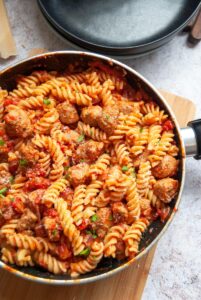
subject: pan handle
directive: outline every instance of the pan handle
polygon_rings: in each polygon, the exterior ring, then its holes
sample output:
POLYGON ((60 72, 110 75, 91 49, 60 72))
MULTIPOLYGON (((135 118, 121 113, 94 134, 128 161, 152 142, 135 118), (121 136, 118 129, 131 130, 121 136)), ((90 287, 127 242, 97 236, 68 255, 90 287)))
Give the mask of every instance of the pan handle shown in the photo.
POLYGON ((196 159, 201 159, 201 119, 200 119, 189 122, 187 125, 189 127, 183 128, 181 130, 181 134, 185 145, 186 151, 186 155, 188 156, 192 156, 196 159))

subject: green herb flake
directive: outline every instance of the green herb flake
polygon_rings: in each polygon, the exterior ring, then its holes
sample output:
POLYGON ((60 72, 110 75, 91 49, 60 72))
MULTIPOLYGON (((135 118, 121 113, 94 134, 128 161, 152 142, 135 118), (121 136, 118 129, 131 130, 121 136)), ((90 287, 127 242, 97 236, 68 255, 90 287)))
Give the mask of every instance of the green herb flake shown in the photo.
POLYGON ((82 134, 78 137, 77 142, 79 143, 83 141, 85 137, 85 136, 86 135, 82 134))
POLYGON ((144 132, 143 131, 143 127, 140 128, 140 133, 144 132))
POLYGON ((91 220, 92 222, 96 222, 98 219, 98 217, 95 213, 92 217, 91 215, 91 220))
POLYGON ((90 131, 90 135, 93 135, 93 132, 91 128, 90 131))
POLYGON ((83 159, 81 159, 80 162, 85 162, 85 160, 83 159))
POLYGON ((108 121, 110 118, 110 116, 109 115, 105 115, 105 117, 108 121))
POLYGON ((128 167, 127 166, 123 166, 122 169, 123 172, 128 171, 128 167))
POLYGON ((9 182, 12 184, 14 181, 14 176, 12 176, 9 178, 9 182))
POLYGON ((110 221, 114 220, 113 219, 113 215, 110 215, 109 218, 110 221))
POLYGON ((1 195, 7 192, 7 188, 5 187, 1 189, 0 192, 1 195))
POLYGON ((98 237, 96 236, 98 235, 94 234, 91 236, 95 239, 98 237))
POLYGON ((20 166, 26 166, 28 163, 29 162, 25 159, 20 159, 20 163, 19 161, 20 166))
POLYGON ((51 103, 52 102, 48 99, 44 99, 43 102, 45 105, 50 105, 51 103))
POLYGON ((56 236, 57 232, 57 230, 55 228, 52 232, 53 236, 56 236))
POLYGON ((68 166, 64 166, 64 170, 67 170, 71 167, 68 166))
POLYGON ((90 249, 88 248, 86 248, 80 252, 79 255, 88 256, 90 253, 90 249))
POLYGON ((92 232, 90 230, 86 230, 86 233, 92 235, 92 232))
POLYGON ((5 141, 1 139, 0 140, 0 146, 3 146, 5 143, 5 141))
POLYGON ((15 199, 13 198, 15 197, 11 197, 10 199, 12 204, 13 203, 15 199))

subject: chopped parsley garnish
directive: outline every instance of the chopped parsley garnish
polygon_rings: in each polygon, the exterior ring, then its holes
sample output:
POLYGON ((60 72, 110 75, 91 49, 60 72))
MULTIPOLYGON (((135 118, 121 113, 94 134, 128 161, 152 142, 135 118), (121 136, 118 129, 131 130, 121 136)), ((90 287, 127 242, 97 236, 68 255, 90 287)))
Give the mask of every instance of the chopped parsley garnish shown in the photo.
POLYGON ((79 255, 81 255, 88 256, 90 253, 90 249, 88 248, 86 248, 80 252, 79 255))
POLYGON ((12 203, 13 203, 15 199, 13 198, 15 197, 11 197, 10 199, 12 203))
POLYGON ((64 170, 68 170, 69 168, 69 166, 64 166, 64 170))
POLYGON ((6 193, 7 189, 6 187, 5 187, 1 189, 0 192, 1 195, 5 193, 6 193))
POLYGON ((57 232, 57 230, 55 228, 52 232, 53 236, 56 236, 57 232))
POLYGON ((122 169, 123 172, 128 171, 128 167, 127 166, 123 166, 122 169))
POLYGON ((90 135, 94 134, 93 133, 92 129, 90 129, 90 135))
POLYGON ((143 127, 140 128, 140 133, 144 132, 143 131, 143 127))
POLYGON ((5 141, 1 139, 0 140, 0 146, 3 146, 5 143, 5 141))
POLYGON ((11 176, 9 179, 10 183, 13 183, 14 181, 14 176, 11 176))
POLYGON ((109 218, 110 221, 114 220, 113 219, 113 215, 110 215, 109 218))
POLYGON ((83 159, 81 159, 80 162, 85 162, 85 160, 83 159))
POLYGON ((52 102, 48 99, 44 99, 43 102, 45 105, 50 105, 51 103, 52 102))
POLYGON ((19 163, 21 167, 22 166, 26 166, 28 163, 26 159, 20 159, 19 163))
POLYGON ((77 141, 78 143, 83 141, 85 137, 85 136, 86 135, 82 134, 78 137, 77 141))
POLYGON ((86 233, 92 235, 92 236, 94 239, 97 238, 97 234, 96 234, 95 230, 89 231, 91 230, 86 230, 86 233))
POLYGON ((108 121, 110 118, 110 116, 109 115, 105 115, 105 117, 108 121))
POLYGON ((91 215, 91 220, 92 222, 96 222, 98 219, 98 217, 95 213, 92 217, 91 215))

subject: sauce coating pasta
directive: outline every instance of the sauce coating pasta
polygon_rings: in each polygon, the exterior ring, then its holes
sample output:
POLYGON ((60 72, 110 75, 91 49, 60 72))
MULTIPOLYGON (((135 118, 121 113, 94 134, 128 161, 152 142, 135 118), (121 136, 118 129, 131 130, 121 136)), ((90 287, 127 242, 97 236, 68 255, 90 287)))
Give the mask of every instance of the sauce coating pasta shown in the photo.
POLYGON ((120 260, 133 258, 140 251, 139 246, 143 234, 157 217, 165 221, 170 211, 169 203, 176 197, 179 186, 177 178, 179 149, 176 144, 173 124, 168 115, 142 89, 134 90, 126 80, 126 75, 96 60, 81 72, 75 64, 62 73, 57 72, 35 71, 27 76, 19 76, 16 81, 16 89, 9 91, 0 89, 0 237, 1 259, 6 263, 27 267, 37 265, 55 274, 69 274, 73 277, 92 271, 105 256, 120 260))

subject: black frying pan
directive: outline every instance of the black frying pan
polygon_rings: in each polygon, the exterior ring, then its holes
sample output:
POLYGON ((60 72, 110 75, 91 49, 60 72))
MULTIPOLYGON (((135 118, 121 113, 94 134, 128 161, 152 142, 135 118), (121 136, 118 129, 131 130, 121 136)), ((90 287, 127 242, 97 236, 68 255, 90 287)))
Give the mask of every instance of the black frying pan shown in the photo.
POLYGON ((166 43, 190 21, 200 6, 200 0, 106 0, 65 0, 38 0, 39 5, 44 15, 53 27, 71 42, 83 48, 111 55, 137 55, 146 53, 159 47, 166 43))

